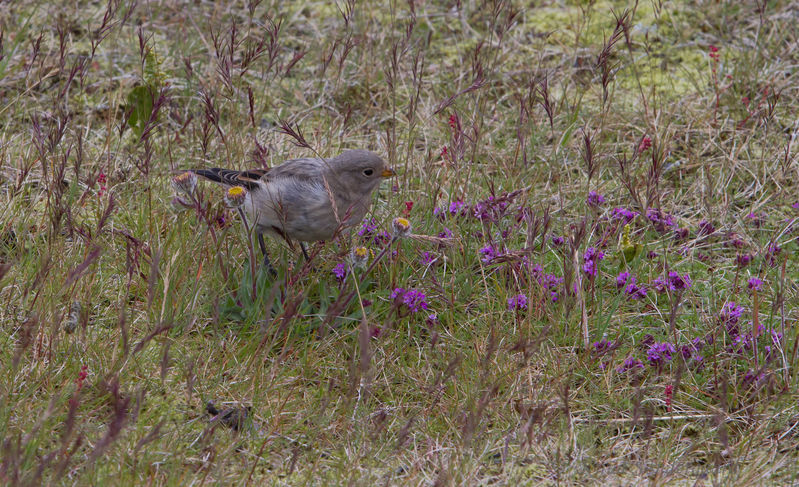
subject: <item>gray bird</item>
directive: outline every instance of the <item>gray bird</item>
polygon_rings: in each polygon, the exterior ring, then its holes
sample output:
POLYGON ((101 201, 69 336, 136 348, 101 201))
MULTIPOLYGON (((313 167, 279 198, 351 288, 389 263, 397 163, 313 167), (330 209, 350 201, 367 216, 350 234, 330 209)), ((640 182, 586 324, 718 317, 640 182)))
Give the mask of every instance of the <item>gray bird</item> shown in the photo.
POLYGON ((322 241, 330 239, 340 230, 360 223, 369 209, 372 194, 384 178, 394 176, 395 172, 375 153, 365 150, 348 150, 333 158, 304 158, 289 160, 268 170, 261 169, 240 171, 216 168, 190 170, 195 174, 229 187, 241 186, 247 190, 242 203, 249 221, 253 222, 265 260, 265 265, 270 267, 263 238, 264 234, 283 238, 293 248, 293 240, 299 241, 304 255, 308 259, 307 251, 302 242, 322 241))

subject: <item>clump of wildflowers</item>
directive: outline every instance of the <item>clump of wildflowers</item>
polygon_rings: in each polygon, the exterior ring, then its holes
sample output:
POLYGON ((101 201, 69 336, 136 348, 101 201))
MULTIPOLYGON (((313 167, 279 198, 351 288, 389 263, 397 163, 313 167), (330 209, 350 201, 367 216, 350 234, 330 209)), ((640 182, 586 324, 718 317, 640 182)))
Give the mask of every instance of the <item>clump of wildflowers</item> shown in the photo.
POLYGON ((659 343, 655 343, 650 346, 647 351, 647 359, 652 367, 660 368, 672 360, 673 356, 676 352, 674 345, 669 342, 663 342, 659 343))
POLYGON ((663 293, 669 291, 679 291, 687 289, 692 286, 692 280, 688 274, 681 275, 677 272, 671 271, 666 278, 660 276, 653 281, 653 288, 659 293, 663 293))
POLYGON ((386 232, 378 232, 378 224, 374 218, 371 218, 363 221, 360 229, 358 230, 357 235, 362 238, 362 241, 367 241, 371 239, 376 246, 381 247, 391 240, 391 236, 386 232))
POLYGON ((669 274, 669 281, 673 290, 682 290, 690 288, 692 284, 691 277, 687 274, 681 275, 676 272, 672 271, 669 274))
POLYGON ((342 262, 341 262, 334 267, 331 272, 336 276, 336 278, 339 282, 343 281, 347 274, 347 269, 346 265, 342 262))
POLYGON ((706 235, 710 235, 715 233, 716 229, 714 225, 710 222, 706 220, 702 220, 699 225, 698 235, 702 236, 706 235))
POLYGON ((757 277, 753 277, 748 280, 748 284, 747 286, 751 293, 752 292, 760 292, 763 286, 763 281, 757 277))
POLYGON ((509 205, 508 196, 502 196, 498 198, 492 195, 488 199, 475 203, 472 209, 472 213, 475 218, 484 222, 495 222, 504 216, 509 205))
POLYGON ((528 307, 528 300, 526 296, 522 294, 519 294, 508 298, 507 302, 508 310, 513 311, 526 310, 528 307))
POLYGON ((597 274, 599 261, 603 260, 605 256, 604 252, 598 251, 593 247, 588 247, 584 255, 583 260, 584 258, 583 270, 588 276, 595 277, 597 274))
MULTIPOLYGON (((621 288, 624 287, 631 278, 631 276, 629 272, 620 272, 616 278, 616 284, 617 288, 621 288)), ((631 282, 635 282, 633 277, 631 282)))
POLYGON ((618 373, 621 373, 633 370, 644 369, 644 364, 633 356, 628 356, 624 361, 621 366, 616 369, 618 373))
POLYGON ((647 212, 647 217, 659 233, 664 233, 677 225, 672 215, 663 212, 658 208, 650 208, 647 212))
POLYGON ((622 208, 614 208, 611 215, 613 219, 618 220, 624 220, 625 223, 631 223, 639 214, 636 212, 622 208))
POLYGON ((736 257, 736 263, 739 268, 743 268, 749 265, 752 259, 752 258, 751 254, 745 253, 747 254, 738 254, 736 257))
POLYGON ((587 199, 587 203, 590 207, 594 207, 596 208, 600 206, 606 202, 604 196, 595 191, 590 191, 587 199))
POLYGON ((766 262, 772 267, 776 267, 777 263, 776 257, 781 253, 782 248, 774 242, 768 245, 765 258, 766 262))
POLYGON ((724 326, 728 334, 733 338, 739 335, 738 322, 744 311, 744 308, 738 305, 734 302, 728 302, 723 306, 721 311, 719 314, 719 318, 720 324, 724 326))
POLYGON ((499 255, 499 254, 493 245, 490 244, 478 250, 481 256, 481 261, 484 263, 489 263, 495 258, 499 255))
POLYGON ((625 289, 625 293, 629 299, 636 300, 644 299, 647 295, 647 291, 646 287, 636 284, 634 281, 627 285, 625 289))
POLYGON ((403 306, 411 313, 415 313, 421 310, 428 310, 428 305, 426 301, 426 295, 421 291, 417 289, 407 289, 399 287, 394 289, 389 298, 392 299, 397 306, 403 306))
POLYGON ((595 356, 600 356, 604 355, 618 347, 619 341, 613 342, 608 341, 606 337, 604 337, 598 341, 591 344, 592 352, 595 356))

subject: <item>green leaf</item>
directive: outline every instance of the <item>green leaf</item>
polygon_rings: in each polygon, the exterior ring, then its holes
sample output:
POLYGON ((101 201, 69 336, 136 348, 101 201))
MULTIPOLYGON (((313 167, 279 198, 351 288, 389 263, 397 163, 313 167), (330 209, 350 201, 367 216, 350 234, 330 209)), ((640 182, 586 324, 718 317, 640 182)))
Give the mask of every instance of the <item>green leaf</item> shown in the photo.
POLYGON ((141 137, 145 127, 151 116, 154 102, 153 96, 153 92, 149 86, 144 85, 140 85, 133 88, 127 97, 127 101, 128 109, 132 108, 128 121, 128 124, 137 136, 141 137))

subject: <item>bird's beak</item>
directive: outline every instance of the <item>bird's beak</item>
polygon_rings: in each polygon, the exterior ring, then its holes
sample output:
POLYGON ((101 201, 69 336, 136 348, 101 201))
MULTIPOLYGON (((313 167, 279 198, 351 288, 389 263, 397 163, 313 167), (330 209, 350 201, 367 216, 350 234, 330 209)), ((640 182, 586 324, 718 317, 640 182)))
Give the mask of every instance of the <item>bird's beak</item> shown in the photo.
POLYGON ((396 173, 393 169, 389 168, 385 168, 381 174, 382 177, 385 178, 391 177, 396 175, 396 173))

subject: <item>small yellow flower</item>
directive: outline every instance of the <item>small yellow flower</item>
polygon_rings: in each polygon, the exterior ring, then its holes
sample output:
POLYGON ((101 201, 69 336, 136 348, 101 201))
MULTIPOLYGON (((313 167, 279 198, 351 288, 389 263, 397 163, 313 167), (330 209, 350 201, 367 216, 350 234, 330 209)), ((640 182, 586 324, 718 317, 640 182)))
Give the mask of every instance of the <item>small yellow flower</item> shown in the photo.
POLYGON ((393 220, 392 224, 393 236, 396 237, 403 238, 409 236, 411 233, 411 223, 407 219, 402 217, 398 217, 393 220))
POLYGON ((197 176, 192 172, 185 172, 172 178, 172 188, 178 193, 183 193, 190 196, 195 191, 197 184, 197 176))
POLYGON ((365 267, 368 262, 370 258, 370 250, 365 247, 361 246, 356 246, 350 253, 349 259, 351 264, 353 268, 361 268, 365 267))
POLYGON ((230 188, 229 188, 225 196, 225 202, 228 207, 235 208, 240 207, 244 202, 247 194, 247 190, 241 186, 235 186, 230 188))

